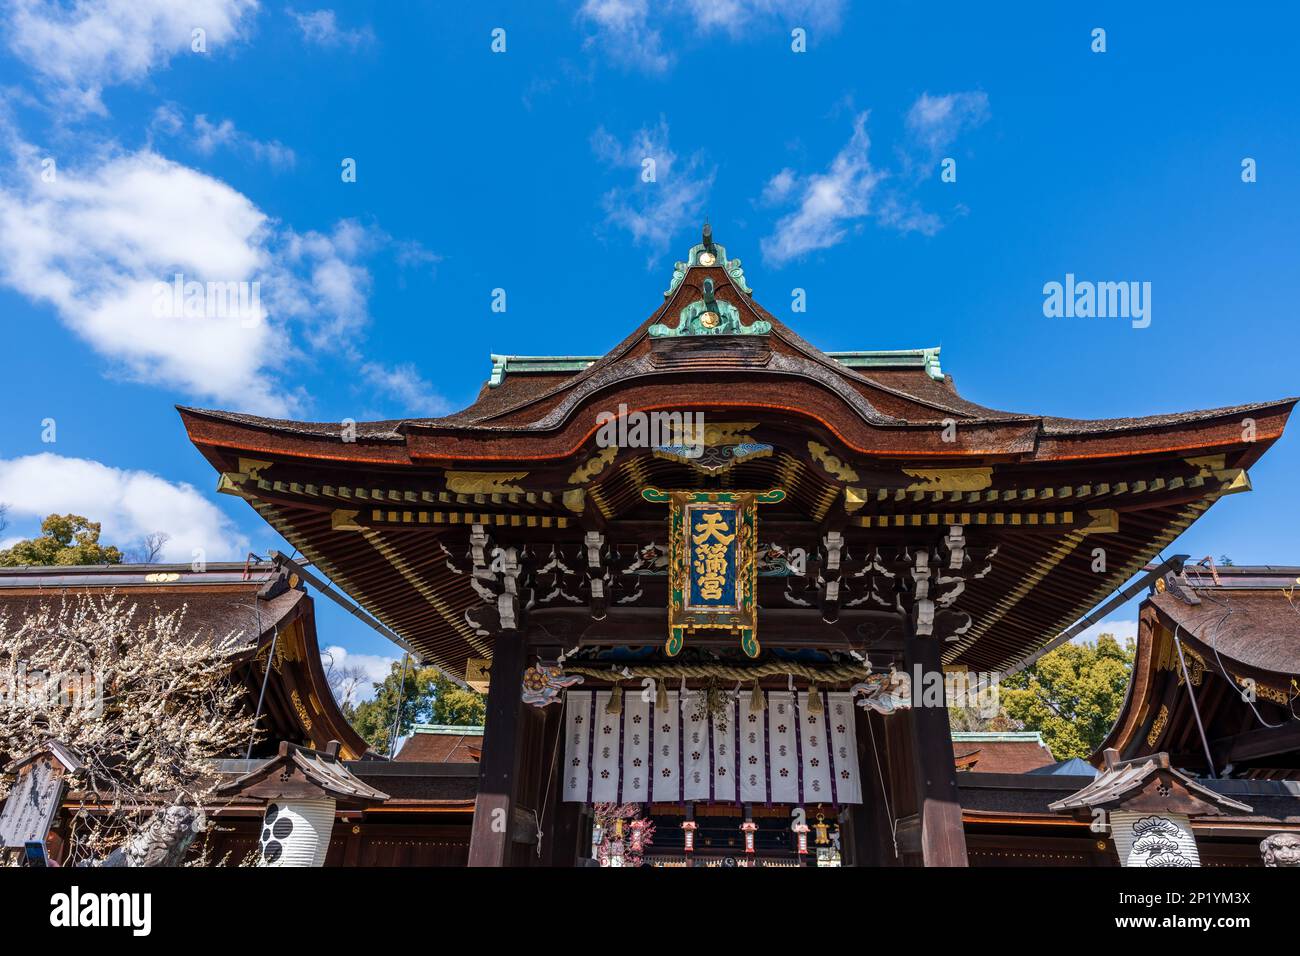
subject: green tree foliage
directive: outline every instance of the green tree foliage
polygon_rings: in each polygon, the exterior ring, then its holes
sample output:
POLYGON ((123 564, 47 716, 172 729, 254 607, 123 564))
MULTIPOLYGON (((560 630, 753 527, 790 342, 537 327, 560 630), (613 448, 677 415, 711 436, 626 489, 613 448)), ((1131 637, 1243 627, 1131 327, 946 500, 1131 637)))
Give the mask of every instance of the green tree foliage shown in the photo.
POLYGON ((354 706, 344 706, 344 713, 357 731, 378 753, 387 754, 399 696, 403 702, 398 737, 406 736, 414 724, 423 723, 465 725, 482 725, 485 712, 485 701, 482 695, 460 688, 434 668, 407 666, 404 684, 402 680, 402 664, 400 660, 395 662, 383 682, 374 684, 375 693, 373 697, 354 706))
POLYGON ((997 713, 989 716, 973 706, 948 707, 951 732, 1001 732, 1016 731, 1024 729, 1021 723, 1010 718, 1003 707, 999 707, 997 713))
POLYGON ((41 536, 18 542, 0 553, 0 566, 61 566, 107 564, 120 564, 124 557, 117 547, 100 545, 101 525, 82 516, 71 514, 51 514, 41 523, 41 536))
POLYGON ((1074 757, 1087 758, 1101 744, 1117 717, 1126 693, 1134 656, 1134 644, 1131 639, 1122 648, 1112 634, 1101 634, 1096 643, 1067 643, 1040 658, 1033 666, 1001 681, 1001 704, 1009 718, 1022 724, 1025 729, 1039 731, 1057 761, 1074 757))

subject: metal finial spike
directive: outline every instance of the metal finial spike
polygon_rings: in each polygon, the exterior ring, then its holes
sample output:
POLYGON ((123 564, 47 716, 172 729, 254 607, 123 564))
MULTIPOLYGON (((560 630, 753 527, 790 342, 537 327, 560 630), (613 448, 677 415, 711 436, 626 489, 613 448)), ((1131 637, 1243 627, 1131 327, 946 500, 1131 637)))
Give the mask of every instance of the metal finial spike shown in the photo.
POLYGON ((703 228, 703 233, 702 238, 704 247, 711 249, 713 244, 712 235, 712 230, 711 226, 706 218, 703 228))

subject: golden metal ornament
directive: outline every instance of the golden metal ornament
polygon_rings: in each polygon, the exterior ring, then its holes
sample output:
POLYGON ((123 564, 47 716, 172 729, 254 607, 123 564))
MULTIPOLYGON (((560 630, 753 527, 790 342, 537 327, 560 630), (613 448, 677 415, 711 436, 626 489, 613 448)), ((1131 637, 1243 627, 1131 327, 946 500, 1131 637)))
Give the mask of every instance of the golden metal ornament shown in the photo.
POLYGON ((829 825, 824 822, 824 814, 819 812, 816 817, 816 822, 813 827, 816 832, 814 841, 815 845, 824 846, 829 844, 829 836, 828 838, 829 825))

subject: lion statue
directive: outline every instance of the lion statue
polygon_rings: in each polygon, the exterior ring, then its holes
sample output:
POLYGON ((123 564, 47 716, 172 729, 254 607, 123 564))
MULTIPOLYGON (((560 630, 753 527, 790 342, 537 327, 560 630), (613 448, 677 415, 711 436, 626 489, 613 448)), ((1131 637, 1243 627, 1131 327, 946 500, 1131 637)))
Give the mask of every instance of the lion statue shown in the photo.
POLYGON ((1300 834, 1287 832, 1270 835, 1261 841, 1260 847, 1265 867, 1300 867, 1300 834))
POLYGON ((188 807, 173 805, 154 814, 139 832, 135 833, 97 865, 105 867, 178 867, 193 838, 207 826, 204 814, 188 807))

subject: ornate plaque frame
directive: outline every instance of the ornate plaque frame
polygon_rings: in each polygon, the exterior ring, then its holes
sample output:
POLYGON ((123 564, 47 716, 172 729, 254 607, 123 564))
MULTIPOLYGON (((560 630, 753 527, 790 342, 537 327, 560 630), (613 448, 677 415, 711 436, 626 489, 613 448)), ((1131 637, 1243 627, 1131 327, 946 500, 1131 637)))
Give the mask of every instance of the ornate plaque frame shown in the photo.
POLYGON ((756 596, 756 565, 757 505, 782 502, 786 493, 779 489, 764 491, 663 491, 649 487, 641 493, 646 501, 668 504, 668 568, 669 584, 667 656, 679 654, 689 633, 706 629, 722 629, 738 635, 745 654, 753 659, 760 653, 756 596))

